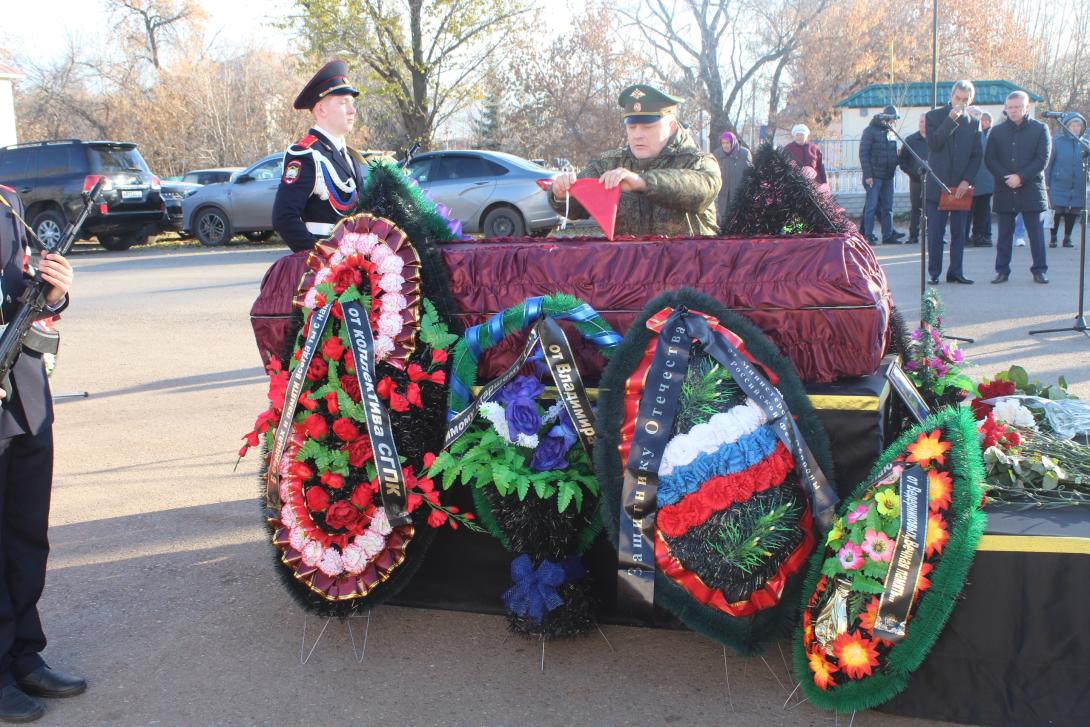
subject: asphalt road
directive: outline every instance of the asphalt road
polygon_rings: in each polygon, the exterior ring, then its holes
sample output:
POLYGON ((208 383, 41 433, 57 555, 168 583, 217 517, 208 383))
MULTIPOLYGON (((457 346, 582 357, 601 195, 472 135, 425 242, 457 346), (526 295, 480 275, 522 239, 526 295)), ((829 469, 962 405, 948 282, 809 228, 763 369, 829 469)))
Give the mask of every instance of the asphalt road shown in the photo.
MULTIPOLYGON (((738 658, 692 633, 607 626, 606 636, 547 646, 545 673, 540 672, 540 645, 506 637, 504 620, 495 616, 390 607, 375 610, 364 663, 355 663, 345 624, 333 623, 305 667, 298 662, 304 616, 277 582, 255 503, 258 460, 252 455, 236 467, 236 450, 263 402, 263 378, 247 315, 261 276, 282 250, 254 248, 79 253, 73 302, 62 323, 64 342, 54 384, 56 394, 89 392, 89 398, 65 400, 57 406, 57 458, 51 534, 53 553, 41 610, 50 642, 45 654, 50 664, 88 676, 91 685, 84 697, 51 702, 43 725, 281 725, 295 724, 500 725, 651 724, 832 725, 834 717, 805 705, 784 712, 789 676, 776 648, 763 660, 738 658)), ((1070 325, 1075 302, 1075 250, 1053 251, 1052 285, 1031 283, 1025 248, 1016 251, 1016 276, 1004 287, 987 285, 991 251, 970 250, 965 269, 977 286, 944 286, 949 332, 977 339, 967 350, 980 376, 1019 362, 1045 381, 1065 373, 1073 391, 1090 397, 1090 339, 1074 335, 1028 337, 1028 328, 1070 325)), ((918 310, 918 275, 913 250, 893 246, 879 250, 901 308, 910 320, 918 310)), ((855 716, 855 724, 902 726, 932 724, 869 712, 855 716)))

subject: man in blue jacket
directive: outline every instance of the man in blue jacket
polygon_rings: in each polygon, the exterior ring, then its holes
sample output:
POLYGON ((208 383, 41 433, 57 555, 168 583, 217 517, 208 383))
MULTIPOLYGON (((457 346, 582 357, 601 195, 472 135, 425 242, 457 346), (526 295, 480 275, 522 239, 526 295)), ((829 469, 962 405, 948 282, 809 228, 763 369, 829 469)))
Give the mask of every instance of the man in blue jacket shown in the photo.
MULTIPOLYGON (((926 138, 929 149, 929 163, 934 173, 959 199, 971 193, 971 185, 981 165, 982 153, 979 141, 979 124, 965 113, 973 98, 976 89, 970 80, 960 80, 953 85, 950 103, 926 113, 926 138)), ((938 284, 942 268, 943 234, 949 220, 951 232, 950 258, 946 276, 947 282, 970 284, 974 282, 963 275, 963 251, 965 247, 967 211, 939 211, 939 200, 943 189, 930 177, 926 182, 926 194, 928 233, 928 269, 931 285, 938 284)))
POLYGON ((1015 220, 1016 215, 1022 214, 1029 238, 1032 261, 1031 272, 1035 283, 1048 284, 1047 267, 1042 214, 1046 207, 1044 172, 1051 150, 1051 140, 1046 127, 1042 122, 1028 117, 1029 97, 1024 91, 1015 91, 1008 96, 1005 109, 1008 119, 991 130, 985 153, 985 161, 994 178, 995 186, 993 205, 998 217, 998 237, 994 284, 1005 283, 1009 278, 1015 220))
POLYGON ((882 244, 899 244, 903 234, 893 230, 892 213, 894 186, 894 177, 898 164, 896 137, 882 116, 897 116, 897 109, 893 106, 887 106, 882 115, 875 115, 862 135, 859 152, 866 197, 863 215, 863 235, 871 245, 877 244, 877 239, 873 233, 875 216, 879 217, 883 235, 882 244))

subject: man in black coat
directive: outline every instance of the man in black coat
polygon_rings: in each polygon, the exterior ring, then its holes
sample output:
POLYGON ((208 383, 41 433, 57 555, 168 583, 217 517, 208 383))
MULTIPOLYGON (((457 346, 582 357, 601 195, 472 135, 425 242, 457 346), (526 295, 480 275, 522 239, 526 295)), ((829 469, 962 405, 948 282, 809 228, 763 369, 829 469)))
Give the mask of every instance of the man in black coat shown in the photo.
POLYGON ((922 114, 919 119, 919 130, 905 138, 905 144, 901 147, 898 157, 898 165, 909 178, 910 184, 910 198, 911 206, 909 238, 913 244, 918 243, 920 239, 920 222, 923 205, 923 186, 922 181, 924 173, 923 168, 909 150, 913 151, 921 159, 926 162, 928 158, 928 150, 926 138, 926 118, 922 114))
MULTIPOLYGON (((926 138, 929 149, 929 163, 936 176, 959 198, 971 193, 971 185, 980 167, 982 159, 978 123, 965 113, 976 91, 971 81, 962 80, 954 83, 950 103, 926 113, 926 138)), ((928 270, 931 284, 937 284, 942 270, 943 236, 948 220, 951 228, 950 260, 946 276, 948 282, 970 284, 974 282, 964 276, 962 262, 966 233, 967 211, 948 212, 939 210, 939 198, 943 190, 932 176, 925 183, 928 224, 928 270)))
POLYGON ((883 244, 899 244, 903 234, 895 232, 893 228, 892 213, 894 186, 894 178, 898 164, 896 138, 883 117, 897 116, 897 109, 893 106, 887 106, 881 115, 875 115, 862 135, 859 152, 866 197, 863 213, 863 235, 871 245, 876 244, 877 240, 873 233, 875 216, 880 220, 883 244))
POLYGON ((1006 121, 993 127, 989 136, 985 153, 986 164, 994 179, 993 207, 998 217, 998 236, 994 283, 1003 283, 1009 280, 1015 217, 1021 212, 1029 238, 1032 261, 1031 272, 1036 283, 1048 284, 1047 265, 1042 214, 1047 204, 1044 179, 1044 171, 1051 152, 1051 138, 1045 125, 1041 122, 1028 117, 1029 97, 1023 90, 1009 94, 1006 103, 1006 121))
MULTIPOLYGON (((48 549, 47 530, 53 466, 53 402, 41 355, 24 348, 10 375, 10 399, 0 391, 0 594, 0 720, 25 722, 39 718, 46 708, 35 697, 64 697, 81 693, 86 687, 85 680, 50 669, 39 655, 47 643, 36 606, 44 587, 48 549)), ((15 191, 0 184, 0 193, 11 206, 0 205, 0 287, 3 296, 0 311, 4 321, 10 321, 19 308, 18 299, 25 287, 26 230, 11 209, 23 216, 21 203, 15 191)), ((71 265, 60 255, 45 254, 38 266, 44 280, 53 287, 46 298, 50 316, 64 310, 73 276, 71 265)))

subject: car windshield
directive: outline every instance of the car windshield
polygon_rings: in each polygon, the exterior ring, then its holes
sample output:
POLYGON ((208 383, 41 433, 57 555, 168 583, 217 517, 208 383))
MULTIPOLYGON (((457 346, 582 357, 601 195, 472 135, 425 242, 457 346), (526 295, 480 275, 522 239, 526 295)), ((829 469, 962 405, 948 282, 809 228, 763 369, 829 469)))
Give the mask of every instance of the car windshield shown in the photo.
POLYGON ((144 160, 135 147, 123 146, 87 146, 92 170, 96 172, 113 172, 126 171, 151 173, 144 160))

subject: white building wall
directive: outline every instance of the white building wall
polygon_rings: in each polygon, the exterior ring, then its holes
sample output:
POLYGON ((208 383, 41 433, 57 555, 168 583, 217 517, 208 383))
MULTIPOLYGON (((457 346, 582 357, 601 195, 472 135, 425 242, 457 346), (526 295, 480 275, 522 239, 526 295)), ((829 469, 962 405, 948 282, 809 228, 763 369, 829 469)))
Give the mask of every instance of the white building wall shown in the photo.
POLYGON ((17 143, 16 123, 14 105, 14 96, 13 91, 14 81, 9 78, 0 78, 0 146, 17 143))

